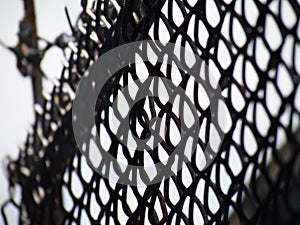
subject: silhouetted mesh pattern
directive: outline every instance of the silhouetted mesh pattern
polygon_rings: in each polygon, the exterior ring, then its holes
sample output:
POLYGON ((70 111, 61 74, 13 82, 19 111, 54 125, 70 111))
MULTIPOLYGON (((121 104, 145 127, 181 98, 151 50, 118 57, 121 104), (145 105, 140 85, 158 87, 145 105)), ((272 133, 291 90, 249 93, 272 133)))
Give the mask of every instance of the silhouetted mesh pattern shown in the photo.
MULTIPOLYGON (((300 24, 299 20, 300 12, 299 1, 294 0, 264 1, 253 0, 229 1, 148 1, 86 1, 81 2, 83 10, 74 28, 73 40, 60 39, 64 51, 71 50, 68 62, 63 71, 60 80, 55 84, 51 94, 45 94, 45 104, 36 110, 37 119, 17 160, 10 161, 7 167, 10 185, 11 197, 3 206, 2 214, 7 224, 13 210, 19 214, 19 224, 148 224, 242 224, 300 224, 300 185, 299 181, 300 163, 299 148, 300 82, 300 24), (193 92, 193 99, 201 115, 199 119, 206 133, 204 140, 199 137, 199 145, 187 169, 177 176, 143 189, 111 183, 91 170, 78 150, 72 133, 71 110, 76 86, 86 70, 102 53, 122 44, 142 39, 153 39, 173 42, 183 46, 189 45, 193 51, 199 55, 214 73, 219 74, 219 83, 230 116, 228 128, 221 149, 212 165, 202 172, 196 156, 207 145, 210 128, 209 108, 199 102, 197 92, 193 92)), ((107 90, 107 96, 115 95, 118 87, 125 87, 129 69, 135 77, 134 65, 120 72, 112 88, 107 90)), ((103 124, 112 146, 116 140, 111 135, 107 118, 98 122, 103 124)), ((182 74, 180 87, 197 89, 196 85, 188 86, 189 76, 182 74)), ((124 152, 125 158, 135 164, 139 156, 132 157, 124 152)), ((155 109, 143 102, 136 111, 149 107, 153 113, 155 109)), ((172 70, 163 71, 164 76, 172 79, 172 70)), ((116 154, 118 149, 110 148, 111 153, 116 154)), ((172 139, 165 143, 171 147, 172 139)), ((110 102, 106 101, 108 109, 110 102)))

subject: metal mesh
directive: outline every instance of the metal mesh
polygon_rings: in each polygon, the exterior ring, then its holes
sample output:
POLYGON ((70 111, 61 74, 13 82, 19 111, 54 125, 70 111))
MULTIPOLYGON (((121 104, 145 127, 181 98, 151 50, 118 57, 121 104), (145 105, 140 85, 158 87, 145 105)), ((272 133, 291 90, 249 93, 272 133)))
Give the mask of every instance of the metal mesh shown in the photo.
MULTIPOLYGON (((17 160, 10 161, 7 166, 11 197, 2 207, 2 215, 7 225, 12 210, 19 214, 19 224, 204 224, 300 224, 300 158, 299 154, 300 140, 299 128, 300 102, 300 69, 299 65, 300 53, 300 2, 295 0, 261 1, 255 0, 227 1, 179 1, 175 0, 161 1, 142 0, 138 1, 81 1, 83 9, 73 30, 73 38, 59 37, 56 44, 70 54, 59 81, 54 82, 52 94, 44 94, 45 102, 43 106, 36 108, 36 121, 17 160), (78 150, 73 135, 71 116, 72 102, 77 84, 91 64, 103 53, 119 45, 134 41, 148 39, 168 41, 184 46, 188 45, 219 77, 218 83, 221 88, 229 116, 228 125, 220 150, 212 164, 202 172, 197 161, 197 153, 209 143, 210 124, 209 107, 198 101, 197 85, 189 86, 189 76, 181 74, 179 85, 184 89, 193 88, 193 99, 200 113, 199 120, 204 128, 204 138, 199 137, 198 147, 189 165, 176 176, 145 188, 115 184, 110 182, 91 170, 78 150)), ((106 91, 107 99, 117 93, 118 88, 126 85, 128 75, 137 76, 133 66, 121 72, 106 91)), ((109 122, 106 116, 97 123, 105 125, 106 130, 99 134, 110 139, 110 152, 116 156, 118 152, 118 143, 109 131, 109 122)), ((139 155, 129 156, 125 148, 121 151, 129 162, 138 164, 139 155)), ((142 113, 146 105, 144 101, 136 110, 137 116, 142 113)), ((165 70, 162 74, 172 80, 172 70, 165 70)), ((110 101, 105 101, 102 110, 106 111, 110 106, 110 101)), ((165 142, 167 148, 173 149, 172 139, 165 142)), ((156 110, 149 105, 151 113, 156 110)), ((148 71, 153 67, 147 65, 148 71)), ((162 106, 156 101, 157 107, 162 106)), ((147 136, 146 130, 142 135, 147 136)))

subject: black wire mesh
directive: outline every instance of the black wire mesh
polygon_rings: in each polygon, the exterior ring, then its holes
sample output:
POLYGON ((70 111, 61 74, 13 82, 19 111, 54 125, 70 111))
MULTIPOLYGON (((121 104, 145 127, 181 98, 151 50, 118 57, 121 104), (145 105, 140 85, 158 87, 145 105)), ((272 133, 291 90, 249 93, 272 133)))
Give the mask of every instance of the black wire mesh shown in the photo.
MULTIPOLYGON (((68 62, 64 68, 59 82, 55 83, 51 94, 44 93, 45 101, 44 105, 36 109, 37 119, 17 160, 10 161, 7 167, 11 198, 2 206, 2 215, 7 225, 11 210, 19 213, 19 224, 203 224, 300 224, 300 159, 299 155, 300 75, 299 61, 300 57, 300 12, 299 1, 294 0, 262 1, 255 0, 227 1, 182 1, 176 0, 152 1, 148 0, 132 1, 90 1, 82 0, 81 4, 83 9, 73 30, 73 38, 58 37, 57 43, 65 52, 71 51, 68 62), (189 45, 213 71, 219 75, 219 83, 230 117, 229 126, 219 152, 214 161, 205 171, 201 171, 195 152, 187 170, 163 182, 143 188, 112 183, 92 171, 78 150, 73 136, 71 116, 72 102, 77 84, 91 64, 103 53, 124 43, 146 39, 151 39, 174 42, 183 46, 189 45)), ((194 93, 193 98, 203 116, 199 117, 207 135, 210 131, 209 107, 205 108, 197 99, 198 95, 194 93)), ((107 90, 109 96, 114 95, 119 87, 125 85, 123 77, 128 76, 129 70, 124 70, 114 82, 113 88, 107 90)), ((117 142, 109 132, 108 118, 97 122, 104 124, 112 145, 117 142)), ((182 75, 180 86, 187 89, 190 76, 182 75)), ((199 146, 203 149, 208 143, 208 134, 204 139, 199 138, 199 146)), ((123 153, 128 160, 134 163, 138 156, 131 157, 123 153)), ((164 75, 172 80, 172 71, 168 70, 164 75)), ((134 68, 130 68, 131 76, 136 76, 134 68)), ((114 154, 119 150, 111 147, 110 151, 114 154)), ((146 107, 144 102, 136 112, 146 107)), ((165 144, 172 145, 172 139, 165 144)), ((109 109, 110 103, 106 102, 109 109)))

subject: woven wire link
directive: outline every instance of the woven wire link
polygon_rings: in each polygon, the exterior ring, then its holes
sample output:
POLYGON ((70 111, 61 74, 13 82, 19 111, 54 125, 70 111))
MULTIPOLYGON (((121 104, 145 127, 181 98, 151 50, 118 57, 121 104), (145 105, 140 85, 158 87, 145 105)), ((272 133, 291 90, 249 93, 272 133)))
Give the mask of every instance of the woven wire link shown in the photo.
MULTIPOLYGON (((52 94, 44 94, 45 104, 36 112, 37 118, 24 146, 20 151, 19 158, 9 162, 7 167, 11 198, 2 206, 2 216, 7 224, 11 208, 19 214, 19 224, 203 224, 300 224, 300 182, 299 178, 300 166, 299 148, 300 144, 299 124, 300 106, 300 66, 300 9, 299 1, 294 0, 262 1, 254 0, 228 1, 146 0, 128 1, 114 0, 90 1, 82 0, 81 4, 83 9, 73 30, 73 39, 61 44, 62 51, 70 52, 68 61, 58 82, 54 82, 52 94), (180 86, 185 89, 193 87, 193 100, 202 116, 198 118, 203 124, 206 135, 204 139, 199 138, 199 146, 185 172, 179 172, 178 176, 144 188, 111 183, 90 169, 77 147, 72 132, 71 110, 77 84, 92 63, 103 53, 124 43, 146 39, 151 39, 173 42, 183 46, 189 46, 219 77, 218 83, 221 88, 229 115, 229 126, 219 152, 214 161, 205 171, 201 171, 196 154, 207 145, 210 128, 209 108, 198 101, 197 85, 188 86, 190 77, 185 75, 180 76, 180 86)), ((121 72, 113 82, 113 88, 107 90, 108 96, 114 96, 118 89, 128 83, 124 77, 137 76, 133 65, 121 72)), ((109 130, 108 118, 97 122, 104 124, 111 146, 116 142, 109 130)), ((132 157, 123 149, 123 153, 128 161, 135 163, 136 157, 132 157)), ((172 80, 172 70, 169 69, 162 74, 172 80)), ((119 150, 111 147, 110 151, 116 155, 119 150)), ((137 111, 147 106, 144 102, 137 111)), ((166 145, 172 145, 172 139, 166 145)), ((106 106, 110 107, 109 100, 106 106)), ((157 100, 157 105, 162 107, 157 100)))

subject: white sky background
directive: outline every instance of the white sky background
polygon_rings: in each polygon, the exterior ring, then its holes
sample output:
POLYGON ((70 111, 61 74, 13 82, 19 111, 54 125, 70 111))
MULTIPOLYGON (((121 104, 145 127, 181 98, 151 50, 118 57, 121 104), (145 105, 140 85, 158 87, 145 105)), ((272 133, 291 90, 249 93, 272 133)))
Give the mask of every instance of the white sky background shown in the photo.
MULTIPOLYGON (((0 124, 0 161, 1 165, 0 176, 0 206, 8 197, 8 184, 4 174, 3 161, 6 155, 17 157, 18 153, 18 145, 24 143, 27 132, 34 120, 33 116, 32 97, 31 83, 30 78, 24 78, 19 72, 16 67, 16 58, 12 53, 0 46, 0 64, 1 70, 0 79, 0 101, 1 105, 0 124)), ((36 4, 37 21, 38 29, 38 35, 52 42, 59 34, 65 32, 70 33, 70 30, 65 13, 64 8, 66 5, 71 15, 72 22, 74 23, 80 10, 80 0, 35 0, 36 4)), ((23 0, 0 0, 0 40, 13 47, 17 42, 17 34, 19 22, 23 15, 23 0)), ((59 78, 61 73, 63 56, 58 49, 52 49, 48 54, 43 62, 42 66, 48 76, 59 78)), ((276 44, 278 37, 275 32, 270 32, 269 38, 271 38, 271 42, 276 44)), ((255 12, 250 7, 247 13, 252 17, 255 18, 255 12)), ((8 219, 16 220, 16 217, 12 216, 8 219)), ((283 15, 290 15, 290 13, 283 13, 283 15)), ((284 86, 288 89, 286 81, 284 86)), ((262 123, 262 128, 267 125, 262 123)), ((259 118, 261 122, 265 118, 259 118)), ((213 5, 210 11, 213 12, 213 5)), ((3 222, 0 218, 0 225, 3 222)), ((222 57, 226 62, 226 57, 222 57)), ((225 180, 223 183, 226 184, 225 180)))

